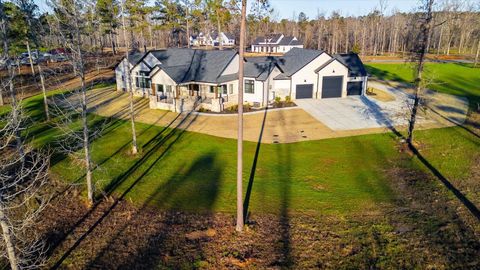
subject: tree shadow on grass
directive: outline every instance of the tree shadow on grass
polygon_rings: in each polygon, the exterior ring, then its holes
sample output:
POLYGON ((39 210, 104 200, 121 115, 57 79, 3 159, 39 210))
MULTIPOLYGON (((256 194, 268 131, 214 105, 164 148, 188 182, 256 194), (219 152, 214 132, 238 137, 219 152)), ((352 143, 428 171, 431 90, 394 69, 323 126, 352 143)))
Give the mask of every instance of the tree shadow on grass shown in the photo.
MULTIPOLYGON (((189 113, 179 122, 175 128, 171 129, 169 133, 162 137, 156 138, 158 139, 151 149, 149 150, 125 172, 113 179, 106 188, 104 192, 108 195, 111 194, 126 180, 137 171, 140 173, 140 174, 121 194, 114 202, 111 207, 107 209, 99 219, 84 233, 76 241, 63 255, 55 264, 51 269, 56 269, 60 267, 65 259, 71 254, 92 231, 101 223, 118 204, 120 200, 124 199, 127 194, 135 187, 138 182, 154 168, 158 161, 168 154, 171 148, 181 137, 185 131, 197 118, 197 114, 194 114, 191 118, 191 113, 189 113), (143 171, 138 171, 147 162, 150 158, 154 158, 154 161, 143 171), (158 152, 163 146, 164 148, 162 151, 158 152), (186 125, 180 129, 180 125, 186 125)), ((87 213, 75 223, 60 241, 52 246, 51 251, 52 251, 69 235, 87 219, 96 209, 99 204, 98 200, 87 213)))
POLYGON ((279 266, 283 268, 289 268, 293 266, 294 262, 292 255, 292 250, 290 225, 290 215, 291 187, 292 161, 292 144, 287 143, 275 145, 278 159, 278 181, 280 181, 279 190, 280 199, 279 212, 281 240, 281 247, 279 251, 282 256, 280 261, 278 261, 279 266))
MULTIPOLYGON (((372 153, 364 158, 384 161, 387 169, 378 172, 384 173, 385 183, 381 186, 372 185, 364 174, 360 172, 356 180, 357 189, 371 194, 377 206, 386 218, 375 218, 367 221, 374 223, 370 232, 362 231, 359 239, 362 247, 349 261, 375 268, 400 268, 404 269, 421 267, 433 263, 438 266, 442 265, 456 267, 469 262, 480 246, 476 241, 474 230, 460 218, 457 212, 457 204, 452 205, 446 191, 438 190, 439 186, 435 180, 443 176, 434 174, 435 178, 426 172, 421 171, 411 165, 413 157, 421 159, 421 154, 417 151, 412 158, 402 156, 398 158, 386 156, 385 150, 376 144, 369 145, 374 148, 367 150, 365 145, 359 142, 354 144, 356 153, 372 153), (376 198, 381 194, 393 194, 385 205, 378 205, 376 198), (457 252, 458 248, 464 252, 457 252)), ((429 162, 425 160, 420 160, 423 164, 429 162)), ((435 171, 435 167, 428 168, 435 171)))
POLYGON ((268 110, 268 106, 265 110, 264 115, 262 122, 258 140, 254 156, 249 178, 243 205, 244 212, 243 214, 245 222, 246 223, 248 224, 248 212, 251 194, 255 178, 256 169, 261 147, 263 134, 268 110))
MULTIPOLYGON (((131 222, 127 222, 116 231, 105 246, 98 252, 87 268, 99 265, 103 267, 113 267, 121 269, 152 269, 158 267, 161 262, 161 258, 185 249, 184 245, 193 245, 192 254, 185 254, 180 257, 175 257, 174 261, 166 262, 166 267, 176 268, 187 265, 193 265, 195 260, 205 260, 200 239, 186 240, 184 230, 195 230, 199 223, 191 224, 188 219, 183 219, 181 211, 185 209, 196 209, 208 213, 213 210, 213 206, 217 198, 221 183, 222 168, 215 153, 207 153, 196 159, 188 169, 183 169, 184 165, 180 165, 178 170, 168 180, 161 184, 152 192, 144 203, 129 220, 135 220, 146 214, 149 207, 169 209, 161 219, 154 218, 155 222, 159 222, 163 224, 152 230, 145 231, 140 229, 136 237, 148 242, 147 243, 139 242, 135 250, 131 251, 134 255, 127 258, 118 258, 118 261, 112 261, 112 257, 118 257, 117 249, 122 247, 121 243, 132 236, 125 232, 129 226, 136 226, 131 222)), ((209 227, 208 222, 202 222, 203 230, 209 227)), ((208 217, 202 214, 202 220, 209 221, 208 217)))
POLYGON ((410 82, 405 80, 399 76, 395 74, 388 71, 384 70, 368 65, 366 65, 365 68, 366 68, 368 73, 372 75, 381 80, 386 81, 395 81, 403 83, 412 83, 410 82))
MULTIPOLYGON (((428 170, 439 180, 444 184, 446 188, 450 190, 467 209, 480 221, 480 212, 476 206, 470 201, 457 189, 452 184, 449 180, 428 161, 418 150, 414 145, 410 144, 408 146, 411 151, 428 170)), ((379 124, 383 125, 387 128, 400 139, 404 140, 406 139, 396 128, 394 124, 387 115, 384 114, 379 106, 374 102, 369 101, 367 98, 362 97, 361 100, 368 106, 369 110, 367 113, 375 115, 376 119, 379 124)), ((480 136, 468 130, 467 131, 478 138, 480 136)))

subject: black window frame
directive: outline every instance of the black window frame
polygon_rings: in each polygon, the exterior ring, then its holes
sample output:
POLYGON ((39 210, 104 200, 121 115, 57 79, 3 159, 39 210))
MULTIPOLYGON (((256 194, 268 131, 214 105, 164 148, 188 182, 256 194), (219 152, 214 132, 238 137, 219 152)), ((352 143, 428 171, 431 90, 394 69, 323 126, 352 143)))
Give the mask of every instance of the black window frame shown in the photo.
POLYGON ((249 94, 255 94, 255 80, 247 79, 245 79, 244 82, 244 93, 249 94), (249 87, 246 86, 248 85, 249 87))

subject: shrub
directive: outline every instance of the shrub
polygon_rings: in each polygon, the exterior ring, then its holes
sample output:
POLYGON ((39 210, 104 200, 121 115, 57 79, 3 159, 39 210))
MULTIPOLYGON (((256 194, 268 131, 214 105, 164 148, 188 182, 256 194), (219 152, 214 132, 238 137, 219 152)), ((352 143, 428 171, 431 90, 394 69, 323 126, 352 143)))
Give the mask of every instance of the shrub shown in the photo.
POLYGON ((285 99, 286 103, 291 103, 292 101, 290 96, 286 96, 285 99))
POLYGON ((281 101, 281 97, 280 96, 276 96, 274 101, 275 101, 276 104, 279 104, 281 101))

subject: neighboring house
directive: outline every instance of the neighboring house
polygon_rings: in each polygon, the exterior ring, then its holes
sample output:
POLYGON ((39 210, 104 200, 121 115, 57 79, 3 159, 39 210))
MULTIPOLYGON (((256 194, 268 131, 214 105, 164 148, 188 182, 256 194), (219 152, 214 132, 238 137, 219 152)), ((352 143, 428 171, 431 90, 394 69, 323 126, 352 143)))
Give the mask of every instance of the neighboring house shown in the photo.
POLYGON ((229 33, 226 33, 222 32, 218 36, 216 32, 211 35, 209 34, 205 34, 201 33, 197 35, 193 35, 189 38, 191 47, 192 46, 219 46, 221 41, 223 46, 234 46, 235 44, 235 36, 229 33))
MULTIPOLYGON (((130 68, 133 84, 134 94, 150 98, 150 107, 175 111, 179 112, 196 109, 202 109, 219 112, 230 106, 237 105, 238 95, 238 67, 240 59, 238 53, 233 50, 208 50, 177 48, 173 48, 165 50, 151 51, 144 55, 130 68)), ((293 48, 283 56, 249 57, 245 58, 244 73, 244 101, 258 108, 267 106, 274 101, 276 97, 283 99, 289 97, 293 100, 305 98, 331 98, 365 94, 367 79, 367 74, 357 54, 342 54, 332 56, 322 51, 293 48)), ((117 82, 122 83, 123 73, 120 65, 116 66, 117 82)))
POLYGON ((257 37, 254 42, 251 46, 251 51, 254 52, 280 53, 285 53, 289 51, 293 48, 303 48, 303 43, 294 36, 285 36, 282 34, 274 34, 264 37, 257 37))
POLYGON ((193 46, 213 46, 214 41, 212 37, 208 34, 207 34, 202 33, 202 32, 197 35, 191 35, 189 39, 190 41, 190 45, 193 46))
POLYGON ((229 33, 220 32, 220 35, 217 35, 216 31, 212 36, 212 37, 214 41, 214 46, 219 46, 220 42, 221 42, 223 46, 234 46, 235 44, 235 36, 229 33))

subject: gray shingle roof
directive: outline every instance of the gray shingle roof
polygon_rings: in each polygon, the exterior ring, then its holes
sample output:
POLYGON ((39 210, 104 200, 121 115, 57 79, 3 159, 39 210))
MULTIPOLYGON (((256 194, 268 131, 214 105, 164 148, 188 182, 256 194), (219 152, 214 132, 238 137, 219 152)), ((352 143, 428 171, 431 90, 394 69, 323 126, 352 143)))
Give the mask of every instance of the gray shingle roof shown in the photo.
POLYGON ((261 43, 266 43, 264 42, 272 43, 276 43, 278 40, 282 35, 283 34, 272 34, 264 37, 257 37, 255 40, 253 45, 259 45, 261 43))
MULTIPOLYGON (((258 63, 250 62, 245 62, 244 65, 244 77, 254 78, 259 81, 264 81, 268 79, 268 77, 277 65, 273 62, 262 62, 258 63)), ((219 79, 219 83, 227 82, 233 80, 238 79, 238 73, 234 73, 236 74, 230 74, 222 76, 219 79)))
POLYGON ((348 53, 350 54, 337 54, 333 56, 349 68, 349 77, 360 77, 367 76, 367 72, 361 60, 357 54, 353 53, 348 53))
POLYGON ((214 50, 210 51, 205 50, 181 48, 174 48, 160 51, 153 51, 152 53, 162 64, 157 66, 162 69, 178 84, 192 81, 201 82, 217 83, 218 78, 221 74, 221 73, 231 61, 236 54, 236 51, 232 50, 224 50, 218 51, 214 50))
POLYGON ((279 43, 279 45, 283 45, 285 46, 289 45, 291 46, 298 45, 302 45, 304 44, 293 36, 285 36, 284 39, 283 37, 279 43))
POLYGON ((133 65, 137 64, 138 60, 139 62, 141 58, 142 59, 145 54, 146 53, 132 53, 130 54, 129 55, 129 59, 128 59, 131 65, 133 65))
POLYGON ((279 66, 282 71, 284 76, 288 77, 292 75, 323 53, 323 51, 319 50, 312 50, 300 48, 293 48, 283 56, 250 57, 246 58, 247 62, 259 63, 266 62, 274 62, 279 66))
POLYGON ((233 34, 224 32, 224 33, 228 39, 230 39, 234 40, 235 38, 235 36, 233 34))

